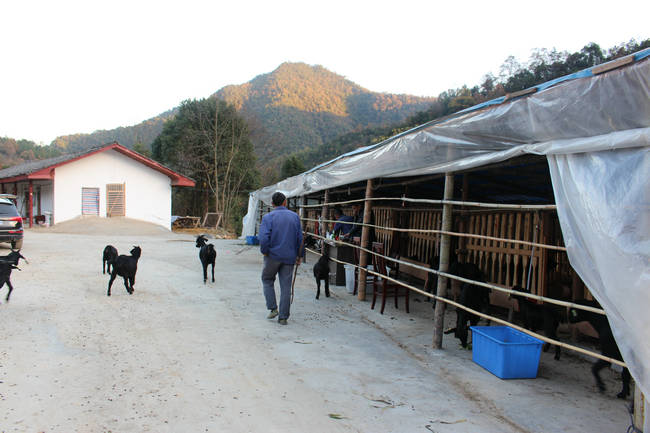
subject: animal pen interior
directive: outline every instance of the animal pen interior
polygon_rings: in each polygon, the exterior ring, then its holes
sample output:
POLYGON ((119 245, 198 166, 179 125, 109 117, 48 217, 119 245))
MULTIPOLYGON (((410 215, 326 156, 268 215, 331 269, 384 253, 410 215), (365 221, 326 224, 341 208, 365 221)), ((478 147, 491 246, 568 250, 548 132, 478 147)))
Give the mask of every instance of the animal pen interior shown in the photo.
MULTIPOLYGON (((529 289, 532 294, 569 301, 592 297, 570 265, 565 251, 556 211, 547 163, 544 157, 526 156, 503 163, 455 174, 452 201, 482 203, 481 207, 466 205, 454 206, 451 232, 468 235, 477 235, 485 238, 451 236, 450 263, 474 263, 481 269, 487 282, 507 288, 518 286, 529 289), (489 204, 522 206, 519 209, 490 208, 489 204), (550 205, 532 210, 529 206, 550 205), (522 241, 526 244, 511 243, 505 240, 522 241), (539 245, 548 245, 559 249, 548 249, 539 245)), ((374 180, 373 184, 372 221, 374 228, 374 241, 383 243, 385 255, 424 267, 438 270, 442 222, 442 204, 429 203, 425 200, 443 200, 445 175, 408 178, 374 180)), ((324 217, 325 191, 306 196, 309 204, 321 206, 304 208, 305 233, 322 236, 333 227, 334 219, 328 215, 335 206, 340 207, 345 215, 353 215, 351 200, 365 199, 366 181, 327 190, 327 203, 324 217)), ((402 263, 399 267, 398 278, 420 286, 424 289, 433 274, 402 263)), ((491 303, 495 306, 508 308, 517 305, 510 302, 506 293, 491 291, 491 303)), ((291 200, 291 206, 299 210, 298 200, 291 200)))

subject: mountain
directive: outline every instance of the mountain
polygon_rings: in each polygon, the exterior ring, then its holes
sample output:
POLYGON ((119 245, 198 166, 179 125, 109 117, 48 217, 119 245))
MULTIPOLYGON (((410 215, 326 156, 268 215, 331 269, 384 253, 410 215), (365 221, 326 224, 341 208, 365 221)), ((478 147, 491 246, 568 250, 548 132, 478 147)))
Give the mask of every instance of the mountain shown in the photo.
POLYGON ((401 122, 417 112, 426 110, 436 99, 430 98, 372 92, 320 66, 312 66, 302 63, 284 63, 271 73, 260 75, 245 84, 227 86, 216 92, 216 96, 234 105, 248 121, 252 138, 258 157, 265 161, 283 159, 290 153, 307 150, 331 141, 340 135, 370 127, 390 125, 401 122))
MULTIPOLYGON (((234 105, 247 120, 258 159, 275 168, 291 153, 310 149, 332 140, 340 135, 376 126, 383 126, 400 122, 417 112, 427 109, 436 99, 430 98, 372 92, 320 66, 311 66, 304 63, 284 63, 272 72, 260 75, 245 84, 226 86, 216 92, 216 96, 234 105)), ((138 142, 149 146, 162 129, 163 122, 175 114, 175 108, 134 126, 59 137, 51 144, 67 150, 75 150, 116 140, 125 146, 132 147, 138 142)))

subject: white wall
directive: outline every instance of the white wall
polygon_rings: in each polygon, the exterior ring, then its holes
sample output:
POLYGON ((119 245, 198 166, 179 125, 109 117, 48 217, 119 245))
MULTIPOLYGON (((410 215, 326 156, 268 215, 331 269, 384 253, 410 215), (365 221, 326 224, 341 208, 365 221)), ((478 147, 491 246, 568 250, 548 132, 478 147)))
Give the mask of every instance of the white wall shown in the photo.
POLYGON ((107 150, 55 168, 54 191, 54 199, 55 223, 66 221, 81 216, 81 195, 82 187, 99 188, 100 201, 99 206, 100 216, 106 217, 106 184, 125 183, 125 195, 126 217, 142 220, 160 225, 170 230, 171 224, 171 179, 165 175, 113 150, 107 150))

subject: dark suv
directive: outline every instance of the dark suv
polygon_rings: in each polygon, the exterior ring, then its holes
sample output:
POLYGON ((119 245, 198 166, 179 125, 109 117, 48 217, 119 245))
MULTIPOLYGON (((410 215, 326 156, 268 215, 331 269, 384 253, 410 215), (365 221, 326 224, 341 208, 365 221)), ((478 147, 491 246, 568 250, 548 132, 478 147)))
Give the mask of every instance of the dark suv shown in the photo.
POLYGON ((0 242, 10 242, 12 249, 21 249, 23 244, 23 222, 22 218, 18 212, 13 201, 16 197, 14 195, 6 194, 0 194, 0 242))

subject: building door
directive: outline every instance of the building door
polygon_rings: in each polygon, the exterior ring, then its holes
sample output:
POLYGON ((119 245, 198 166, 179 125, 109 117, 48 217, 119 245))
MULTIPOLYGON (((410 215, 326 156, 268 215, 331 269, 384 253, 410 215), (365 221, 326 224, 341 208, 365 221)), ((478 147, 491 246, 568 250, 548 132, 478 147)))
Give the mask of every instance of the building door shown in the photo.
POLYGON ((106 201, 107 205, 107 217, 121 216, 125 216, 125 184, 106 184, 107 199, 106 201))
POLYGON ((99 188, 90 188, 82 187, 82 215, 92 215, 99 216, 99 188))

